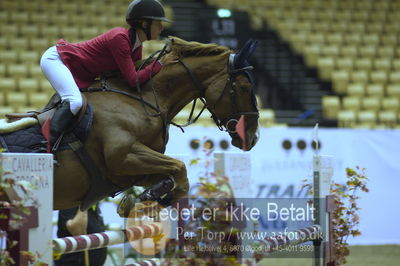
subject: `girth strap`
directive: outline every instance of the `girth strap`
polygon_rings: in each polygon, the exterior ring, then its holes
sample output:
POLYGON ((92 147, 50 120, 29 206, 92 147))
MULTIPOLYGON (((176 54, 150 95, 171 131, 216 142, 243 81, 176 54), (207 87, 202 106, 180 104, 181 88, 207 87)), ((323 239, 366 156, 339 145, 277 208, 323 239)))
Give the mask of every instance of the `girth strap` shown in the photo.
POLYGON ((109 196, 114 197, 116 193, 122 190, 121 188, 115 185, 107 178, 102 174, 84 147, 82 142, 74 135, 74 140, 68 144, 75 153, 88 173, 91 180, 89 190, 82 201, 80 207, 83 212, 99 201, 109 196))

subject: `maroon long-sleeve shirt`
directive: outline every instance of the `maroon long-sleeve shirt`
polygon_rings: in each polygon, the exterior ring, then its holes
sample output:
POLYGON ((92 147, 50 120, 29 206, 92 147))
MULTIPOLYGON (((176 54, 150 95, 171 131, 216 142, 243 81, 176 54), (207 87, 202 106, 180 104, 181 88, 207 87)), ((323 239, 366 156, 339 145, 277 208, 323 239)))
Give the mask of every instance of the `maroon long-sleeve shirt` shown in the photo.
POLYGON ((142 59, 142 46, 138 46, 132 53, 133 45, 130 40, 128 29, 124 28, 114 28, 109 31, 87 41, 76 43, 69 43, 64 40, 60 40, 57 44, 57 48, 62 60, 71 72, 79 88, 85 88, 89 87, 97 76, 106 72, 118 70, 122 73, 124 77, 132 87, 136 87, 136 76, 138 76, 140 85, 150 79, 151 73, 156 74, 161 70, 161 65, 157 60, 143 69, 137 72, 133 62, 142 59))

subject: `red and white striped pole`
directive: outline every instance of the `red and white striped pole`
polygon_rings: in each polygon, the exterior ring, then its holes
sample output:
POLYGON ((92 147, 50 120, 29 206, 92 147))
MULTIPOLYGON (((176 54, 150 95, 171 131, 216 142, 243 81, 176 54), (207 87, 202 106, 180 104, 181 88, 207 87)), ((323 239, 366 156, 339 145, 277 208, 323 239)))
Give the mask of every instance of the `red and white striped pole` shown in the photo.
POLYGON ((144 260, 139 262, 133 263, 126 265, 124 266, 156 266, 160 265, 160 260, 158 259, 147 259, 149 260, 144 260))
POLYGON ((128 241, 132 241, 140 239, 149 238, 157 236, 162 233, 162 228, 161 224, 157 223, 153 223, 151 224, 131 227, 124 230, 113 231, 109 231, 98 233, 85 235, 75 236, 53 239, 53 252, 59 254, 73 253, 88 250, 102 248, 108 246, 124 243, 128 241))

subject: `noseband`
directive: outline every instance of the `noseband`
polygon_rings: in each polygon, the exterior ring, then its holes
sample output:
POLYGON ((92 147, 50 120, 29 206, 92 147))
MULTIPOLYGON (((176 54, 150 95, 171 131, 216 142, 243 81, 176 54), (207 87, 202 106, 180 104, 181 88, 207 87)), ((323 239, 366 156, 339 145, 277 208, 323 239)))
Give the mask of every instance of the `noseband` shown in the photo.
POLYGON ((179 126, 184 127, 189 125, 195 123, 205 109, 209 111, 214 122, 218 128, 222 131, 226 131, 230 133, 236 133, 235 127, 238 122, 238 119, 242 116, 249 116, 258 118, 259 114, 256 103, 254 92, 252 90, 252 101, 253 107, 258 111, 252 112, 239 112, 237 106, 237 92, 236 79, 239 75, 244 74, 249 75, 248 71, 250 71, 254 68, 252 66, 248 66, 241 68, 235 68, 234 64, 234 60, 235 54, 233 53, 229 55, 228 66, 228 77, 225 84, 224 88, 216 101, 212 107, 208 105, 205 99, 205 95, 206 89, 202 87, 198 81, 190 68, 179 58, 179 63, 185 68, 197 90, 200 92, 200 96, 198 99, 203 103, 203 107, 197 116, 193 120, 192 118, 194 111, 197 99, 194 100, 190 114, 188 120, 186 124, 179 126), (226 118, 221 119, 217 117, 215 110, 217 106, 220 102, 224 94, 228 88, 231 100, 231 107, 233 111, 233 114, 226 118))

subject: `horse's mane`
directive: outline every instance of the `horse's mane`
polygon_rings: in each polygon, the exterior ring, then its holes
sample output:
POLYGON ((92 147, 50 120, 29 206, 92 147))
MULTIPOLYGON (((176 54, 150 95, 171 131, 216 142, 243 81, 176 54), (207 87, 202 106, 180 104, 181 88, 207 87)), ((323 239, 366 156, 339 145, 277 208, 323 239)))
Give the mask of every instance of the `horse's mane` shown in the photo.
POLYGON ((186 41, 174 36, 169 36, 172 40, 171 47, 170 45, 171 50, 181 57, 211 56, 218 55, 225 55, 231 52, 229 48, 217 44, 209 43, 211 44, 206 44, 193 41, 186 41))

